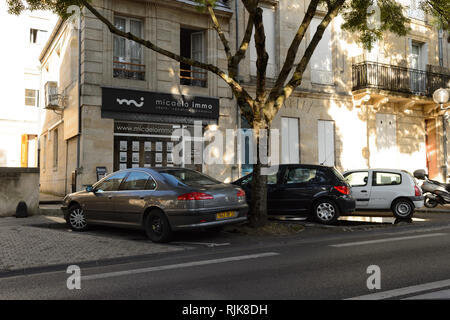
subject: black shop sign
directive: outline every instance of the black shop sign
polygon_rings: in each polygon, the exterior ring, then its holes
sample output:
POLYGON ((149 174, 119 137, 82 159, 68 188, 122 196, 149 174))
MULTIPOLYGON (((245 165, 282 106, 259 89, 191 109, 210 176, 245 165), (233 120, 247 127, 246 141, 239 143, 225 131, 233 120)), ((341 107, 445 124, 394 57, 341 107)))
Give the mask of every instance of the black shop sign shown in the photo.
POLYGON ((190 96, 162 93, 102 87, 102 111, 119 112, 127 112, 153 114, 183 116, 189 116, 199 118, 217 119, 219 116, 219 99, 210 97, 190 96))

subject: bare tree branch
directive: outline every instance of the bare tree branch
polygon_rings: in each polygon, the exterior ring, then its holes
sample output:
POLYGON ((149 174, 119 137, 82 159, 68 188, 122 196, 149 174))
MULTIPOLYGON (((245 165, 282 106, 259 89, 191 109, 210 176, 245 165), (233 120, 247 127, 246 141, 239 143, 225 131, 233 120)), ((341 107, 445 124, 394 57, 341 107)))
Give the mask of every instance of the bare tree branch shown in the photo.
POLYGON ((266 79, 266 73, 269 56, 266 50, 266 39, 263 20, 263 9, 258 7, 255 10, 254 20, 255 32, 254 36, 257 55, 257 59, 256 63, 257 71, 256 97, 257 102, 261 102, 265 99, 266 79))
POLYGON ((345 0, 336 0, 317 28, 317 29, 306 50, 302 58, 297 66, 293 75, 288 83, 276 98, 275 101, 271 100, 266 102, 263 113, 267 120, 270 122, 282 106, 285 100, 290 97, 295 88, 301 84, 303 74, 311 58, 327 27, 337 14, 344 4, 345 0))
POLYGON ((248 49, 253 30, 254 23, 253 14, 251 13, 250 12, 244 36, 238 49, 233 57, 232 66, 236 67, 245 56, 247 49, 248 49))
POLYGON ((228 41, 222 29, 216 16, 213 8, 210 2, 206 2, 206 4, 211 20, 213 24, 214 28, 218 34, 219 37, 224 47, 228 62, 231 63, 232 57, 230 46, 228 41))
POLYGON ((280 93, 283 87, 288 76, 294 66, 295 59, 297 55, 298 49, 303 39, 314 16, 320 1, 321 0, 312 0, 310 3, 304 18, 295 35, 288 50, 285 61, 276 81, 275 84, 270 93, 268 100, 274 100, 280 93))

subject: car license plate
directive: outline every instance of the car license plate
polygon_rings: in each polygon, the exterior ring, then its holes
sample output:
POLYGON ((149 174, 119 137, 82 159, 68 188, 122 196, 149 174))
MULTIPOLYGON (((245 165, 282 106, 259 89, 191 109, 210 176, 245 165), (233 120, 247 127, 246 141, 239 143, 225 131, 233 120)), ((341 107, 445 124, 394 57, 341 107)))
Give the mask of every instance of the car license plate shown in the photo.
POLYGON ((235 217, 236 215, 236 211, 228 211, 224 212, 221 212, 216 214, 216 220, 231 218, 235 217))

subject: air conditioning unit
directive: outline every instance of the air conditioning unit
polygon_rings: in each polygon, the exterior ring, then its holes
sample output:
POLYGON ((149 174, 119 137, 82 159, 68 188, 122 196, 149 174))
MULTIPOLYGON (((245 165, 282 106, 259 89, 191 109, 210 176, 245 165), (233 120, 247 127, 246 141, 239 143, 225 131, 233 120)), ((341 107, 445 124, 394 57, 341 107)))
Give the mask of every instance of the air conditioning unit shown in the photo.
POLYGON ((45 85, 45 107, 46 109, 57 110, 61 110, 64 108, 63 103, 63 99, 62 95, 58 94, 58 83, 54 81, 47 81, 45 85))

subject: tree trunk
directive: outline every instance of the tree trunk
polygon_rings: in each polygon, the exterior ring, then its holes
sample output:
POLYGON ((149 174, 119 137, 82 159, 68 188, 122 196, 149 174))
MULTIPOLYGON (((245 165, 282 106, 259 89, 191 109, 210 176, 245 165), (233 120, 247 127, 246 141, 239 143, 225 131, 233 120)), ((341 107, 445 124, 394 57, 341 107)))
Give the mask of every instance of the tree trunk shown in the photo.
MULTIPOLYGON (((249 222, 252 227, 260 227, 266 224, 268 219, 267 208, 267 175, 261 175, 261 171, 262 167, 261 158, 259 147, 261 142, 260 139, 260 129, 267 129, 267 125, 262 125, 257 123, 253 125, 253 133, 256 137, 255 136, 256 144, 256 152, 257 156, 256 163, 253 167, 252 189, 251 210, 249 216, 249 222)), ((267 143, 267 140, 262 142, 267 143)))

